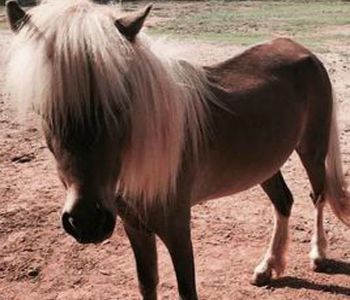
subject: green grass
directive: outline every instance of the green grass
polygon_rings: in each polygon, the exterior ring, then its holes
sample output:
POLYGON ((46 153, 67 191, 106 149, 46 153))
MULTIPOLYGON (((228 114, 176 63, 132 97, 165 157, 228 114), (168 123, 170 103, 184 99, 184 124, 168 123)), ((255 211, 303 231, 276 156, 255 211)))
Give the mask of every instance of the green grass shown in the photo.
MULTIPOLYGON (((225 1, 179 2, 165 1, 155 2, 152 14, 160 20, 148 31, 154 35, 164 34, 183 39, 196 39, 206 41, 225 42, 243 45, 249 45, 278 36, 289 36, 318 51, 328 51, 331 47, 339 45, 350 45, 350 2, 334 1, 225 1)), ((4 8, 0 6, 0 28, 7 28, 4 8)), ((127 9, 143 6, 145 3, 125 2, 123 6, 127 9)))
POLYGON ((234 2, 211 1, 203 3, 177 3, 176 8, 172 8, 171 3, 164 4, 154 13, 162 18, 170 11, 171 17, 160 23, 149 31, 154 34, 165 34, 203 40, 230 42, 245 45, 251 44, 277 36, 289 36, 319 50, 327 50, 328 45, 350 44, 350 2, 332 1, 313 2, 291 1, 274 2, 270 1, 256 2, 252 1, 234 2))
POLYGON ((3 6, 0 6, 0 29, 6 28, 7 25, 6 24, 5 9, 3 6))

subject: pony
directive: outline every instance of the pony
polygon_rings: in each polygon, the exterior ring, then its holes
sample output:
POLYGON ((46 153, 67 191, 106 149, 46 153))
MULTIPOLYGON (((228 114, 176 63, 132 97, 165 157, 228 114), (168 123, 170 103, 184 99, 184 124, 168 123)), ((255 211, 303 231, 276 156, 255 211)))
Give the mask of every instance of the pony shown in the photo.
POLYGON ((19 7, 16 1, 10 0, 7 4, 7 14, 11 28, 16 33, 11 47, 8 74, 9 92, 24 110, 33 109, 40 117, 46 142, 56 161, 58 173, 67 194, 62 214, 63 229, 81 243, 99 243, 112 235, 118 215, 121 219, 135 255, 140 291, 143 299, 156 300, 158 277, 157 268, 156 235, 164 242, 172 258, 181 299, 198 299, 195 282, 195 271, 190 227, 191 207, 201 202, 236 193, 259 184, 270 198, 275 210, 275 219, 271 242, 265 255, 254 271, 252 283, 259 286, 268 284, 274 275, 279 276, 284 272, 289 219, 294 199, 284 180, 280 169, 293 151, 297 152, 305 168, 312 187, 311 198, 315 208, 315 224, 310 255, 312 267, 316 270, 321 269, 326 257, 326 238, 323 227, 323 208, 328 202, 336 216, 350 227, 350 197, 344 180, 339 147, 335 107, 330 79, 321 61, 309 50, 289 39, 281 38, 252 47, 238 55, 215 65, 200 66, 168 56, 163 51, 159 51, 141 30, 152 6, 132 13, 124 13, 116 6, 99 5, 86 0, 43 1, 40 5, 26 12, 19 7))

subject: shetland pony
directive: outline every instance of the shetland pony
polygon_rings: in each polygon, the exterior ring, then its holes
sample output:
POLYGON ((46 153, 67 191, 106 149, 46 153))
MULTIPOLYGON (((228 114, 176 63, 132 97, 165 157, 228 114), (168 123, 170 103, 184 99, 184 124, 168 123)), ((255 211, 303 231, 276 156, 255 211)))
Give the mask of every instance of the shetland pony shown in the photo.
POLYGON ((275 222, 271 243, 265 256, 255 270, 252 281, 256 286, 269 283, 274 271, 278 277, 284 270, 289 218, 293 202, 293 198, 279 169, 295 149, 298 153, 310 180, 312 188, 312 199, 316 212, 315 228, 310 255, 313 269, 321 268, 326 255, 326 239, 323 227, 323 207, 329 203, 337 217, 350 226, 350 199, 344 180, 340 158, 336 118, 330 80, 322 63, 307 49, 288 39, 279 39, 250 48, 241 54, 216 65, 202 67, 169 57, 159 52, 145 36, 139 33, 151 7, 135 13, 123 14, 117 7, 97 5, 85 0, 47 1, 25 13, 14 0, 7 3, 8 20, 16 35, 13 42, 8 71, 8 84, 12 95, 22 107, 33 109, 40 115, 47 144, 56 159, 59 176, 68 194, 62 215, 63 228, 81 243, 98 243, 109 237, 113 232, 117 214, 121 218, 134 251, 141 293, 144 299, 156 299, 158 278, 155 235, 159 236, 169 250, 175 269, 181 299, 197 299, 190 227, 190 206, 203 201, 239 192, 259 183, 273 203, 275 210, 275 222))

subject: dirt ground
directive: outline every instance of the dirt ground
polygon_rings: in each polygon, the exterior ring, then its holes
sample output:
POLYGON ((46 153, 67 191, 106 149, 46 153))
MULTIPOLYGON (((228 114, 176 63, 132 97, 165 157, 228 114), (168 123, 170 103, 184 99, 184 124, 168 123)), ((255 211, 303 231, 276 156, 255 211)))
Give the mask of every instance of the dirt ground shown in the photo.
MULTIPOLYGON (((0 300, 78 300, 139 299, 133 255, 122 227, 119 222, 112 238, 100 245, 81 246, 65 233, 60 224, 60 211, 64 201, 64 190, 57 178, 53 159, 44 142, 35 116, 31 116, 25 125, 19 123, 4 94, 0 98, 0 300)), ((296 199, 290 226, 291 231, 288 263, 284 277, 272 282, 271 286, 260 288, 250 285, 249 281, 252 271, 267 247, 273 225, 271 204, 260 188, 256 187, 243 193, 203 204, 193 208, 192 227, 196 265, 197 285, 200 299, 232 300, 249 299, 302 299, 313 300, 350 299, 350 230, 340 223, 327 208, 325 222, 329 243, 329 256, 332 260, 327 273, 313 273, 309 268, 308 254, 313 221, 313 209, 309 196, 310 187, 299 161, 293 154, 282 170, 296 199)), ((344 46, 333 53, 323 53, 320 57, 325 64, 331 76, 337 97, 339 112, 340 133, 344 167, 350 183, 350 46, 344 46)), ((196 57, 203 63, 209 63, 229 57, 241 50, 241 47, 218 43, 197 43, 187 45, 189 53, 196 51, 196 57)), ((176 281, 169 256, 163 245, 158 242, 160 276, 159 299, 177 299, 176 281)), ((0 34, 0 87, 4 84, 5 51, 11 39, 10 31, 2 30, 0 34)))

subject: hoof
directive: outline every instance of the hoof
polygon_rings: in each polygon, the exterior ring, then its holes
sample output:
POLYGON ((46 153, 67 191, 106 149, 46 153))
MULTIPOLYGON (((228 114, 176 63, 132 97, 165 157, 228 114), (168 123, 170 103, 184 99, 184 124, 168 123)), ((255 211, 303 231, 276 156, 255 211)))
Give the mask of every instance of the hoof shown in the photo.
POLYGON ((259 273, 254 273, 253 277, 250 282, 251 284, 259 287, 268 285, 271 281, 272 276, 272 272, 270 271, 265 271, 267 272, 259 273))
POLYGON ((325 272, 327 268, 326 260, 322 258, 318 258, 311 261, 311 267, 314 272, 325 272))

